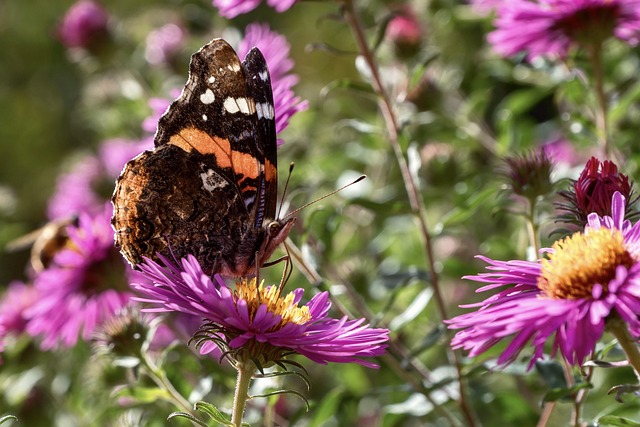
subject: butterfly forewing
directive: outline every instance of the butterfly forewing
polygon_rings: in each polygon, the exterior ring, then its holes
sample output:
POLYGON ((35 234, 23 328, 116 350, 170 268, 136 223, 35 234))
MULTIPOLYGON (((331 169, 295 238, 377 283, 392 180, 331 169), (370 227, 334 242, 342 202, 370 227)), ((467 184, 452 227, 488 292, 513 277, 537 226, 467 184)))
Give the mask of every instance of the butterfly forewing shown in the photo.
POLYGON ((128 162, 117 182, 113 198, 114 214, 112 221, 116 236, 116 243, 131 264, 137 266, 146 257, 161 261, 160 255, 177 260, 188 255, 194 255, 206 273, 233 277, 250 275, 267 261, 275 249, 286 237, 292 225, 292 220, 283 221, 282 227, 274 227, 264 219, 274 220, 277 188, 276 140, 272 93, 269 76, 264 58, 257 49, 252 50, 242 64, 233 49, 223 40, 217 39, 206 45, 192 56, 188 80, 181 94, 171 105, 159 121, 154 150, 145 152, 128 162))
POLYGON ((230 184, 238 186, 238 192, 242 195, 247 212, 254 216, 254 211, 258 209, 258 195, 264 185, 264 154, 261 141, 255 141, 261 133, 259 128, 254 97, 248 83, 249 79, 235 52, 226 41, 218 39, 206 45, 192 56, 188 81, 180 96, 169 108, 159 121, 155 141, 156 147, 168 144, 176 145, 186 151, 196 151, 214 156, 220 173, 230 184))

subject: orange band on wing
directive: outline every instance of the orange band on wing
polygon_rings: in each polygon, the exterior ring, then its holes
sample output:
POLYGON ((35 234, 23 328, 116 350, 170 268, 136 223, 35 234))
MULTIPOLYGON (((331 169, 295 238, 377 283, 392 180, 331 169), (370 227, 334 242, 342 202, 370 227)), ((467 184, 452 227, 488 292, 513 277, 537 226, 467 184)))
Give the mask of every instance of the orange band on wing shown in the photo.
POLYGON ((241 174, 248 178, 257 178, 259 174, 258 160, 250 154, 232 150, 229 140, 215 136, 210 135, 193 127, 188 127, 175 134, 170 138, 169 143, 178 147, 187 152, 195 150, 202 154, 211 154, 215 155, 217 164, 220 168, 231 168, 237 174, 241 174))

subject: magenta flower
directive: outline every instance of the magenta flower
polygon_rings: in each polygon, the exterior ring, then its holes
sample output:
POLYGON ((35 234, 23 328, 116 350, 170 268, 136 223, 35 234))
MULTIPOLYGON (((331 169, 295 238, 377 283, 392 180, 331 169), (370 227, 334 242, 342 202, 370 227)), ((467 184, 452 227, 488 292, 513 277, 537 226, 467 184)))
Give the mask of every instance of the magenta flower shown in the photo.
POLYGON ((113 231, 110 225, 112 206, 107 202, 100 214, 92 215, 85 212, 79 215, 78 226, 68 226, 67 232, 69 240, 65 248, 56 253, 50 265, 35 277, 34 284, 39 297, 25 313, 28 318, 27 331, 31 336, 39 336, 43 338, 41 345, 42 349, 50 349, 59 345, 66 347, 74 346, 78 339, 88 340, 95 327, 110 317, 128 302, 130 296, 127 277, 136 280, 140 280, 139 272, 137 275, 127 266, 113 246, 113 231))
POLYGON ((510 1, 508 0, 469 0, 473 10, 477 13, 481 15, 486 15, 492 12, 499 6, 503 3, 510 1))
POLYGON ((145 58, 150 64, 154 65, 170 63, 177 54, 183 49, 185 42, 185 30, 180 26, 174 23, 170 23, 159 28, 149 33, 146 40, 145 58))
POLYGON ((570 141, 559 135, 556 135, 541 144, 540 149, 557 165, 564 165, 568 167, 573 166, 576 162, 578 157, 575 149, 573 145, 570 141))
POLYGON ((587 162, 578 179, 572 183, 570 191, 560 191, 560 195, 564 200, 556 205, 561 212, 558 221, 574 224, 583 227, 587 224, 589 213, 595 213, 601 216, 611 215, 612 209, 612 197, 615 192, 620 192, 626 201, 625 211, 627 219, 633 220, 638 217, 639 213, 629 208, 637 202, 638 197, 634 196, 633 183, 627 176, 618 172, 617 164, 607 160, 602 162, 595 157, 591 157, 587 162))
MULTIPOLYGON (((213 0, 213 4, 218 10, 221 16, 230 19, 242 14, 248 13, 258 7, 260 0, 213 0)), ((281 13, 291 8, 296 1, 297 0, 267 0, 267 4, 278 12, 281 13)))
POLYGON ((505 287, 505 289, 479 303, 468 305, 478 310, 448 320, 449 328, 461 329, 452 340, 452 347, 468 350, 471 357, 480 355, 505 338, 511 340, 498 359, 499 365, 513 362, 520 352, 530 344, 534 348, 530 366, 543 355, 545 343, 553 336, 552 353, 559 352, 572 365, 581 365, 594 350, 597 342, 602 336, 608 321, 623 321, 634 338, 640 337, 640 241, 640 223, 633 224, 625 218, 625 199, 620 193, 614 193, 612 205, 612 217, 590 214, 588 226, 584 230, 555 243, 547 252, 549 257, 535 262, 521 261, 498 261, 483 257, 478 257, 488 264, 490 272, 464 278, 489 284, 477 290, 483 292, 505 287))
POLYGON ((74 165, 71 171, 59 177, 56 186, 56 190, 49 201, 48 216, 50 220, 71 217, 83 212, 91 214, 97 214, 103 211, 104 202, 110 200, 115 185, 114 183, 126 162, 147 148, 152 148, 151 140, 133 141, 114 139, 103 142, 99 149, 99 156, 86 156, 74 165))
POLYGON ((496 30, 489 34, 488 39, 497 53, 508 57, 525 51, 531 59, 541 56, 565 58, 572 47, 579 45, 599 44, 613 35, 631 45, 638 44, 640 33, 640 0, 513 0, 504 2, 497 6, 496 30))
POLYGON ((419 51, 423 36, 423 29, 420 21, 411 7, 407 6, 403 7, 398 7, 393 16, 388 23, 385 31, 385 35, 392 43, 396 52, 400 56, 411 56, 415 54, 419 51))
POLYGON ((58 36, 65 46, 73 48, 77 47, 86 48, 99 39, 107 34, 108 15, 104 8, 94 1, 88 0, 80 0, 73 5, 66 13, 58 29, 58 36))
POLYGON ((29 319, 26 315, 26 311, 38 300, 38 293, 35 287, 21 282, 15 281, 10 284, 7 290, 2 297, 0 304, 0 325, 4 330, 4 334, 20 334, 24 332, 26 328, 29 319))
POLYGON ((271 77, 276 119, 276 132, 279 133, 287 127, 290 119, 294 114, 308 108, 308 103, 295 95, 292 88, 298 83, 299 79, 297 75, 290 73, 294 65, 293 60, 289 57, 290 45, 284 36, 270 30, 267 24, 250 24, 245 31, 245 37, 240 43, 237 52, 240 58, 244 57, 252 47, 257 47, 262 53, 266 60, 271 77))
MULTIPOLYGON (((131 284, 145 298, 133 298, 138 301, 152 304, 154 308, 146 311, 176 311, 201 317, 210 322, 204 326, 211 335, 211 341, 229 350, 231 357, 258 360, 263 367, 291 353, 298 353, 318 363, 324 364, 328 362, 345 363, 353 362, 369 367, 378 367, 373 363, 360 358, 382 355, 387 345, 389 331, 385 329, 375 329, 363 324, 364 320, 333 319, 327 316, 330 306, 327 292, 317 294, 305 305, 299 306, 303 293, 303 289, 297 289, 285 296, 280 296, 278 287, 257 285, 255 279, 238 281, 235 289, 231 289, 217 276, 213 279, 204 273, 196 259, 192 255, 182 259, 180 268, 164 257, 162 261, 167 267, 162 266, 150 260, 144 262, 139 266, 149 282, 131 284)), ((207 346, 204 351, 210 351, 213 346, 207 346)))

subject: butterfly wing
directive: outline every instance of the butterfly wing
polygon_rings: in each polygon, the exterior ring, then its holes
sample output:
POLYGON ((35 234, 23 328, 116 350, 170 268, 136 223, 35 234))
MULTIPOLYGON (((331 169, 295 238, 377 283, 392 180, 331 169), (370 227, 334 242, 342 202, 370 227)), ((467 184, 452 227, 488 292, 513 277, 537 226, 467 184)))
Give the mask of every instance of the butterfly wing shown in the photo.
POLYGON ((256 50, 249 56, 246 64, 240 62, 236 53, 226 41, 217 38, 192 55, 189 78, 179 98, 174 101, 159 121, 155 141, 157 147, 169 144, 177 146, 187 152, 196 151, 201 154, 215 157, 216 172, 227 180, 229 184, 235 187, 243 200, 246 211, 255 226, 260 226, 262 211, 275 212, 275 159, 275 124, 270 139, 265 136, 269 130, 262 112, 263 104, 273 105, 265 62, 261 54, 256 50), (260 88, 258 94, 254 93, 260 85, 256 83, 266 71, 268 88, 260 88), (265 209, 265 202, 274 204, 269 209, 265 209), (256 109, 256 102, 260 103, 260 115, 256 109), (273 147, 265 148, 272 138, 273 147), (270 160, 265 157, 269 152, 270 160), (256 94, 260 100, 256 101, 256 94))
POLYGON ((258 203, 252 212, 255 227, 260 227, 265 218, 275 219, 277 196, 277 145, 274 104, 270 76, 265 59, 260 51, 255 47, 247 54, 242 66, 247 77, 247 83, 255 104, 257 122, 256 143, 257 147, 262 150, 262 158, 261 171, 263 178, 259 181, 258 193, 258 203))

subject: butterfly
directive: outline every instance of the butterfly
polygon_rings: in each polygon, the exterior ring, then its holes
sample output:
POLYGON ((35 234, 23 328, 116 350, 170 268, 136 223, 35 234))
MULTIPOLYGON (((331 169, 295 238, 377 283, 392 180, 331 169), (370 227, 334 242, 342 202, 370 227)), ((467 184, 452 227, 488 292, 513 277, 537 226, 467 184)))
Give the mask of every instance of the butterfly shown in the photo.
POLYGON ((294 218, 276 219, 277 189, 277 146, 274 105, 269 72, 264 57, 257 48, 253 48, 241 62, 232 47, 223 39, 214 39, 191 57, 189 77, 181 94, 159 120, 154 140, 154 149, 142 153, 128 162, 117 180, 112 200, 114 211, 112 220, 116 245, 134 269, 146 257, 159 262, 158 254, 170 259, 179 259, 191 254, 196 257, 205 272, 230 277, 246 277, 252 275, 269 260, 274 251, 287 237, 294 223, 294 218))

